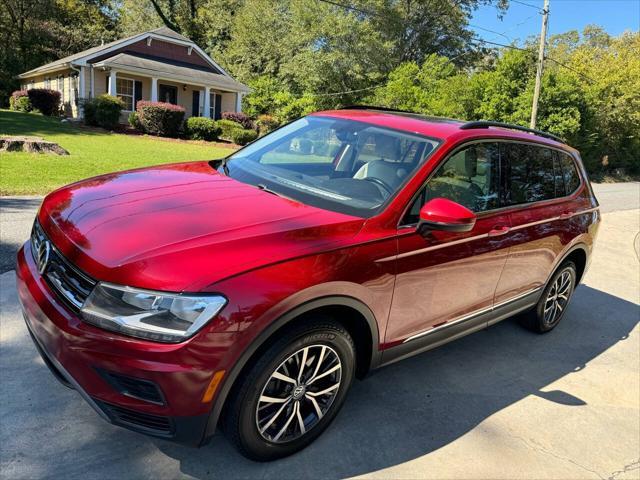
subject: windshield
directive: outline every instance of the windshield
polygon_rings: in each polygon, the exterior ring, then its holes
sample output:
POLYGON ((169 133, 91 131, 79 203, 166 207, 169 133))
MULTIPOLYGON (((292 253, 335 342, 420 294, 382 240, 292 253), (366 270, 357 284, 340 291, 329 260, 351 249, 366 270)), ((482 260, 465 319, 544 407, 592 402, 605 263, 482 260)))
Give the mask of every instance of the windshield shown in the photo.
POLYGON ((438 144, 435 140, 360 122, 329 117, 309 116, 291 123, 258 140, 227 158, 226 171, 230 177, 286 197, 321 208, 367 218, 376 214, 425 160, 438 144))

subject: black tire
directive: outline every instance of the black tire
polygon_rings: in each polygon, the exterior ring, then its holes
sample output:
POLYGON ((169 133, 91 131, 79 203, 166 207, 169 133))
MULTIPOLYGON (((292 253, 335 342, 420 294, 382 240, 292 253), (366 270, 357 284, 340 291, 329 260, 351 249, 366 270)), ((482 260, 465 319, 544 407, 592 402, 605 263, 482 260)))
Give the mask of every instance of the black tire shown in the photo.
MULTIPOLYGON (((337 414, 343 404, 354 377, 356 357, 354 343, 348 332, 338 323, 328 318, 315 317, 291 329, 278 338, 253 364, 234 386, 227 401, 223 417, 223 428, 228 438, 245 457, 257 461, 268 461, 287 456, 299 451, 309 445, 326 429, 337 414), (279 404, 285 409, 280 415, 287 420, 290 415, 293 420, 281 438, 295 435, 297 427, 299 437, 274 441, 275 435, 268 438, 270 429, 280 431, 280 425, 275 422, 263 433, 258 429, 258 405, 262 410, 272 408, 275 413, 279 404), (302 397, 296 399, 295 395, 300 393, 297 378, 295 385, 272 378, 276 371, 296 377, 295 371, 302 372, 302 397), (329 393, 310 401, 307 395, 318 395, 318 388, 326 389, 322 382, 335 382, 337 377, 339 385, 333 395, 329 393), (282 391, 267 394, 280 399, 289 398, 285 404, 264 402, 267 389, 282 386, 282 391), (311 380, 316 372, 320 375, 313 362, 322 358, 324 370, 334 370, 322 379, 311 380), (312 421, 305 432, 301 429, 296 412, 299 408, 302 426, 312 421), (299 368, 303 358, 307 358, 306 367, 299 368), (292 375, 287 369, 295 370, 292 375), (335 370, 335 364, 341 366, 335 370), (320 412, 326 406, 326 411, 320 412)), ((272 414, 268 411, 260 416, 272 414)), ((269 417, 262 427, 268 423, 269 417)), ((328 387, 333 388, 333 383, 328 387)))
POLYGON ((546 333, 554 329, 564 317, 566 310, 576 286, 577 272, 575 264, 571 261, 566 261, 561 265, 551 277, 542 294, 537 305, 534 308, 522 315, 521 322, 526 328, 538 333, 546 333), (559 286, 562 287, 561 292, 566 296, 566 300, 557 295, 559 286), (564 280, 558 281, 564 277, 569 281, 568 288, 564 287, 564 280), (552 305, 555 301, 557 305, 552 305))

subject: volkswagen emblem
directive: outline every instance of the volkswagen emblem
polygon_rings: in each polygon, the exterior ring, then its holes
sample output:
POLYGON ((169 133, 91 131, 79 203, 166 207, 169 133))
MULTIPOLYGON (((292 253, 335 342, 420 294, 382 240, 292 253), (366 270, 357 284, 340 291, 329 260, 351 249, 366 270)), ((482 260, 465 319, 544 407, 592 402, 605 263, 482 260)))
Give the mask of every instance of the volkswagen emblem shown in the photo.
POLYGON ((40 245, 38 246, 37 257, 37 264, 40 274, 44 274, 45 271, 48 265, 50 254, 51 247, 49 241, 45 239, 41 241, 40 245))
POLYGON ((294 400, 297 400, 301 398, 306 392, 306 386, 304 385, 300 385, 296 386, 293 392, 293 396, 294 400))

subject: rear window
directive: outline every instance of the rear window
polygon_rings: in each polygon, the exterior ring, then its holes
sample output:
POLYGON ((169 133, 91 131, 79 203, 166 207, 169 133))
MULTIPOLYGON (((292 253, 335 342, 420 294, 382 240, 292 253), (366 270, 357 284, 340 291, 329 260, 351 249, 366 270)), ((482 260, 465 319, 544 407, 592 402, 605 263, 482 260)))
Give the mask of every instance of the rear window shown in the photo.
POLYGON ((578 188, 580 184, 580 178, 576 167, 575 162, 571 156, 565 153, 558 153, 559 161, 563 174, 565 190, 565 194, 569 195, 575 192, 578 188))
POLYGON ((554 151, 550 149, 533 145, 505 143, 501 147, 501 155, 506 175, 506 190, 504 194, 504 205, 513 205, 552 199, 558 196, 564 196, 564 188, 559 180, 561 176, 555 161, 554 151))

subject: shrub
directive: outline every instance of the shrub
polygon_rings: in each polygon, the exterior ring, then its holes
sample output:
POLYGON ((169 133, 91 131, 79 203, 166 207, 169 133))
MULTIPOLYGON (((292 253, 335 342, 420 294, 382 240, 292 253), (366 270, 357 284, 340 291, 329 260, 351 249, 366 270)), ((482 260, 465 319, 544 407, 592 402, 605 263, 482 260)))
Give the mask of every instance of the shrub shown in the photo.
POLYGON ((257 125, 258 131, 261 136, 271 132, 276 129, 280 126, 280 122, 273 116, 264 114, 259 116, 256 123, 257 125))
POLYGON ((189 138, 195 140, 201 140, 212 141, 217 140, 221 132, 221 128, 217 125, 215 121, 209 118, 203 117, 192 117, 186 120, 186 133, 189 138))
POLYGON ((28 112, 32 110, 32 106, 30 101, 26 90, 17 90, 12 93, 9 101, 11 110, 23 112, 28 112))
POLYGON ((258 133, 254 130, 250 129, 236 129, 232 131, 232 136, 231 140, 236 144, 241 145, 245 145, 253 141, 258 137, 258 133))
POLYGON ((139 119, 137 113, 138 112, 132 111, 128 116, 128 122, 131 127, 137 130, 142 130, 139 119))
POLYGON ((114 129, 119 123, 121 112, 124 107, 123 102, 118 98, 114 96, 104 94, 92 99, 87 99, 83 101, 84 120, 87 125, 98 126, 107 129, 114 129))
POLYGON ((243 126, 235 121, 227 120, 223 119, 216 122, 217 126, 219 127, 221 132, 219 136, 225 140, 232 141, 232 135, 235 130, 243 130, 243 126))
POLYGON ((44 115, 49 116, 58 115, 60 111, 60 105, 61 95, 58 91, 47 89, 29 89, 27 93, 33 109, 37 109, 44 115))
POLYGON ((253 122, 249 116, 244 113, 240 112, 222 112, 222 120, 228 120, 233 121, 240 124, 245 129, 254 129, 255 127, 253 122))
POLYGON ((144 132, 153 135, 175 137, 179 135, 183 122, 186 110, 182 107, 168 103, 161 102, 139 101, 137 104, 137 110, 138 118, 144 132))

